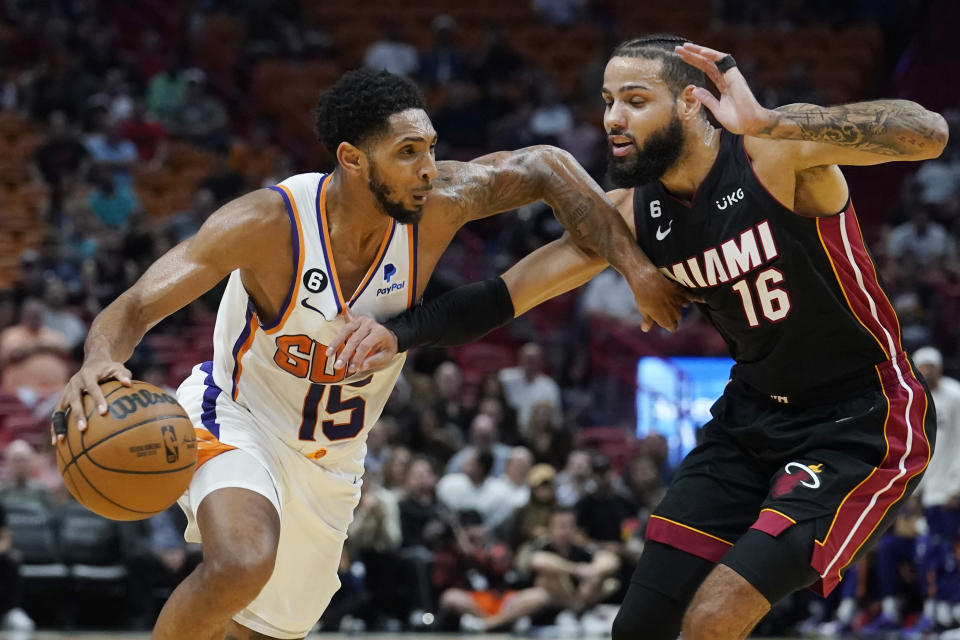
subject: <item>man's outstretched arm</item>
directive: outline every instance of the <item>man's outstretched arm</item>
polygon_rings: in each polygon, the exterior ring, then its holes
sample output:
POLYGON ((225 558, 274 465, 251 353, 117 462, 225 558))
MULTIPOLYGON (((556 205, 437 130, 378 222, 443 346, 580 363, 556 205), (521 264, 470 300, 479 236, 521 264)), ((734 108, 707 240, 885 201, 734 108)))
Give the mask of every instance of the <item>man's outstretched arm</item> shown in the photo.
MULTIPOLYGON (((371 318, 358 316, 351 318, 330 344, 328 355, 343 347, 335 364, 337 368, 348 367, 350 371, 374 370, 386 365, 396 353, 415 347, 438 346, 454 346, 470 342, 501 326, 546 300, 581 286, 609 265, 603 259, 586 252, 567 234, 531 253, 499 277, 459 287, 424 304, 415 306, 381 325, 371 318)), ((689 299, 682 289, 673 284, 678 310, 689 299)), ((657 272, 654 277, 664 278, 657 272)))
MULTIPOLYGON (((679 320, 679 309, 672 304, 672 291, 659 276, 657 269, 638 246, 618 207, 569 153, 559 148, 540 145, 512 151, 492 153, 469 162, 438 162, 438 175, 433 187, 439 192, 437 201, 445 209, 441 224, 459 227, 467 222, 541 200, 552 208, 557 219, 564 225, 571 241, 586 252, 596 254, 623 274, 634 293, 636 304, 645 318, 645 329, 656 323, 670 330, 675 329, 679 320)), ((425 239, 431 231, 426 221, 421 232, 425 239)))

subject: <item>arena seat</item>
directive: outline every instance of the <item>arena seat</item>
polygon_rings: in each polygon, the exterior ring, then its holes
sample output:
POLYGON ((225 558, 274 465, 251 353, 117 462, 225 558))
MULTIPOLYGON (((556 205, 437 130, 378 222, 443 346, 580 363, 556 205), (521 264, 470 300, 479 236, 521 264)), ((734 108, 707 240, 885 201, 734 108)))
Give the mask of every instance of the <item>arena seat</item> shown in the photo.
POLYGON ((39 501, 9 498, 2 502, 7 515, 7 524, 11 532, 13 546, 20 554, 20 575, 24 580, 44 582, 66 578, 68 574, 67 567, 61 560, 57 539, 54 514, 48 506, 39 501))
POLYGON ((57 537, 55 513, 40 501, 11 498, 3 501, 13 546, 20 553, 20 564, 18 570, 25 599, 49 617, 59 621, 60 615, 59 605, 68 583, 68 568, 62 561, 57 537))

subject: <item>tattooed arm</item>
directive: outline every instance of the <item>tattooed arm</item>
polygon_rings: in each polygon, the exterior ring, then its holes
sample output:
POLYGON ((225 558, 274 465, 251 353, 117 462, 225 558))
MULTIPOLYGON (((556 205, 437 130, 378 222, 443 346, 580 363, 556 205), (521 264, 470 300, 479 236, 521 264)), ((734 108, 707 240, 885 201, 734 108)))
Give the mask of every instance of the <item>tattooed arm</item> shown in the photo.
POLYGON ((603 258, 628 278, 652 277, 657 269, 641 251, 618 211, 601 188, 568 152, 551 146, 535 146, 511 152, 499 152, 480 157, 468 163, 441 163, 435 185, 446 196, 458 224, 516 208, 541 200, 551 207, 556 217, 580 247, 603 258))
POLYGON ((948 140, 947 126, 943 117, 908 100, 879 100, 851 104, 827 107, 810 104, 792 104, 767 111, 769 122, 750 134, 757 137, 806 142, 797 147, 796 156, 808 166, 835 165, 867 165, 899 160, 922 160, 939 156, 948 140))
POLYGON ((693 95, 701 101, 724 127, 734 133, 785 142, 775 152, 793 162, 797 170, 830 165, 867 165, 900 160, 921 160, 937 157, 946 145, 948 134, 947 126, 943 117, 915 103, 904 100, 881 100, 829 107, 806 104, 790 104, 771 111, 757 102, 739 68, 733 67, 721 73, 715 64, 727 54, 688 42, 675 50, 683 60, 704 72, 716 86, 720 94, 719 99, 702 87, 693 88, 693 95))
MULTIPOLYGON (((666 280, 640 249, 617 207, 569 153, 551 146, 536 146, 509 152, 498 152, 467 162, 438 162, 438 175, 434 182, 445 223, 457 228, 470 221, 542 200, 553 209, 555 216, 566 228, 572 241, 588 254, 600 257, 624 275, 633 290, 638 308, 645 317, 645 326, 655 323, 672 330, 678 323, 681 308, 686 300, 672 283, 666 280)), ((424 228, 424 239, 431 230, 424 228)), ((626 198, 624 206, 632 203, 626 198)))

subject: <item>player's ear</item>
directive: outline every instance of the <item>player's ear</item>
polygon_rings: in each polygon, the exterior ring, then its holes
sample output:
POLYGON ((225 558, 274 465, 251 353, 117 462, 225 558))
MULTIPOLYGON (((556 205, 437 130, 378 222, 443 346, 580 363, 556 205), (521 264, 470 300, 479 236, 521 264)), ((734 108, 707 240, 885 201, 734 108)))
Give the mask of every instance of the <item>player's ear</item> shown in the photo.
POLYGON ((693 91, 696 87, 692 84, 686 86, 677 97, 677 102, 679 113, 681 120, 689 120, 700 116, 702 108, 702 103, 695 95, 693 91))
POLYGON ((337 161, 344 171, 351 174, 358 174, 362 173, 366 162, 366 154, 358 147, 348 142, 344 141, 339 144, 336 153, 337 161))

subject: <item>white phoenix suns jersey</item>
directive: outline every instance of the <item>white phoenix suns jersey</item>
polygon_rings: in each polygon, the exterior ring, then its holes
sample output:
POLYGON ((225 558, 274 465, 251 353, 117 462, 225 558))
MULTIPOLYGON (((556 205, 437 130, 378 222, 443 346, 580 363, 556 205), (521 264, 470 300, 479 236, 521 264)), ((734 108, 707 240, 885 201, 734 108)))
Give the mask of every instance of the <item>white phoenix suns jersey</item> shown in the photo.
POLYGON ((347 308, 382 321, 403 311, 416 301, 417 261, 417 227, 392 220, 375 259, 355 292, 341 291, 331 247, 325 204, 330 174, 313 173, 296 175, 271 188, 282 196, 291 224, 294 276, 279 315, 268 323, 259 319, 237 269, 230 276, 218 310, 214 336, 214 360, 201 366, 206 375, 202 426, 224 445, 241 446, 252 438, 276 438, 322 465, 361 475, 368 431, 380 415, 401 370, 406 354, 397 354, 387 367, 373 374, 345 376, 345 370, 334 371, 335 356, 326 357, 327 346, 345 322, 342 312, 347 308), (257 434, 229 432, 238 428, 216 423, 216 405, 221 393, 251 412, 257 434))

